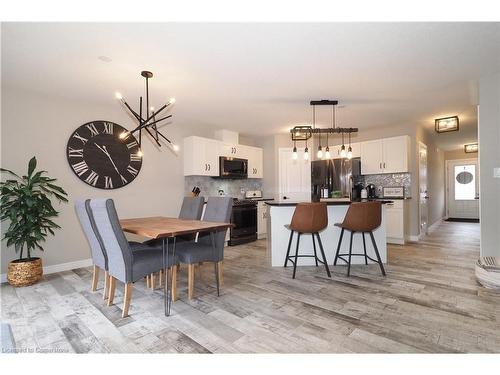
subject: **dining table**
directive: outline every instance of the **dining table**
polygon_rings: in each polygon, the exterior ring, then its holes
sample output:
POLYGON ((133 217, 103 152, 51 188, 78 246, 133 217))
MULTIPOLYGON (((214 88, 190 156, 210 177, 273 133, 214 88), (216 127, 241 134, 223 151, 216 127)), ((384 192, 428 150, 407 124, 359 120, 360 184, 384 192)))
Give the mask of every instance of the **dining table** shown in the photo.
MULTIPOLYGON (((168 264, 169 250, 169 242, 172 242, 172 252, 171 256, 175 258, 175 252, 176 238, 180 236, 199 233, 210 233, 212 248, 216 252, 215 243, 215 233, 221 231, 226 230, 234 225, 230 223, 205 221, 203 220, 189 220, 176 218, 156 216, 157 217, 127 218, 119 221, 123 231, 129 233, 153 239, 159 239, 162 243, 162 268, 165 272, 165 281, 163 289, 164 301, 164 308, 165 316, 169 316, 171 308, 172 300, 171 285, 169 289, 169 284, 166 269, 166 264, 168 264)), ((218 273, 216 271, 217 283, 217 293, 220 294, 219 287, 218 273)))

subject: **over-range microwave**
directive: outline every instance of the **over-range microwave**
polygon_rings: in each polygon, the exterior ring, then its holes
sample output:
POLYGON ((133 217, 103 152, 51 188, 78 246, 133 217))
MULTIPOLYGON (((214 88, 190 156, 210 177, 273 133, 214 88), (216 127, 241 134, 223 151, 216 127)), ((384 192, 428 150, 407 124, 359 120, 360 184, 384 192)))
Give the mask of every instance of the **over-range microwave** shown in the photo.
POLYGON ((248 177, 247 171, 248 171, 248 159, 241 159, 237 158, 220 156, 219 159, 219 178, 238 179, 244 179, 248 177))

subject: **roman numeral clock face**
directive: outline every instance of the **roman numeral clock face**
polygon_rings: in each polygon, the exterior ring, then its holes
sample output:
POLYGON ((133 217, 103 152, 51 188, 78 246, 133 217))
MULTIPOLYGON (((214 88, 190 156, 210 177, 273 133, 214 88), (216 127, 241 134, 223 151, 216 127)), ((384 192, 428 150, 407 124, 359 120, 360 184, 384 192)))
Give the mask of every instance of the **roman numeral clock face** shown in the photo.
POLYGON ((72 169, 79 179, 91 186, 102 189, 115 189, 129 184, 138 175, 142 165, 142 159, 138 142, 133 135, 128 134, 126 129, 116 123, 105 121, 93 121, 80 126, 69 138, 67 146, 67 159, 72 169), (119 136, 124 133, 129 135, 121 140, 119 136))

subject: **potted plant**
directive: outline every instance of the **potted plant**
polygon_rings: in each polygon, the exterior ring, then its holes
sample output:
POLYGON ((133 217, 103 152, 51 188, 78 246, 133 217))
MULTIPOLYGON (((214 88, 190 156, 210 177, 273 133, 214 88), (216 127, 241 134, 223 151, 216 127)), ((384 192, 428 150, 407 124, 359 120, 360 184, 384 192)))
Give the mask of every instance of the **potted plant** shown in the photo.
POLYGON ((42 263, 40 258, 31 256, 34 249, 44 250, 41 245, 49 233, 54 235, 54 229, 60 228, 52 219, 59 214, 54 208, 50 199, 54 197, 60 201, 67 202, 67 193, 60 187, 54 184, 55 179, 44 176, 47 171, 35 171, 37 162, 34 156, 28 163, 27 175, 20 176, 9 170, 0 167, 0 171, 15 177, 15 179, 8 179, 0 183, 0 221, 9 220, 10 224, 2 240, 7 240, 7 246, 14 245, 15 251, 20 253, 19 258, 9 263, 7 279, 12 286, 25 286, 33 284, 40 280, 42 276, 42 263), (27 257, 23 257, 25 249, 27 257))

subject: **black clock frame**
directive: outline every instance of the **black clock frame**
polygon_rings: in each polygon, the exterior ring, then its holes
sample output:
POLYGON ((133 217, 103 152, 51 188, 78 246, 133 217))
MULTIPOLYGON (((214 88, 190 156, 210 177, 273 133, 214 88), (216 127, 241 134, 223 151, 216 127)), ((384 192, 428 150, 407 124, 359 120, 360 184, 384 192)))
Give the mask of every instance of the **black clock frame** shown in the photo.
POLYGON ((137 139, 122 126, 111 121, 103 120, 94 120, 79 126, 71 135, 68 140, 66 150, 66 156, 71 169, 78 179, 90 186, 105 190, 114 190, 128 185, 139 175, 142 165, 142 153, 137 139), (124 139, 120 138, 124 134, 128 134, 124 139))

